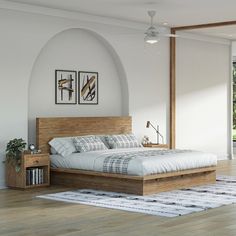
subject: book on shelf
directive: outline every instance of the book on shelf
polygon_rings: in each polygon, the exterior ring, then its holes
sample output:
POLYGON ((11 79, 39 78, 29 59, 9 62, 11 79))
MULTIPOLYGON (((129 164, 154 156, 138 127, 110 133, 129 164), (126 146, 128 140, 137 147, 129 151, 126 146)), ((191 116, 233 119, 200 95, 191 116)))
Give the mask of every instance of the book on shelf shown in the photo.
POLYGON ((30 167, 32 168, 27 168, 26 173, 26 184, 27 186, 32 185, 36 185, 45 183, 44 182, 44 169, 39 167, 34 168, 30 167))

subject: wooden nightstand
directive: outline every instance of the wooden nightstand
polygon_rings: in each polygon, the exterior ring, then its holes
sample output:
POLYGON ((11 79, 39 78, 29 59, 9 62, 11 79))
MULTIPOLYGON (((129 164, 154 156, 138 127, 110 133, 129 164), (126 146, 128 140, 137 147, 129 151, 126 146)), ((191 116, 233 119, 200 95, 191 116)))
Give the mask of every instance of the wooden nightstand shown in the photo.
POLYGON ((161 148, 168 149, 169 147, 169 145, 167 144, 159 144, 152 143, 148 144, 143 144, 144 147, 155 148, 161 148))
POLYGON ((50 185, 50 163, 49 154, 46 153, 32 154, 29 152, 24 152, 22 155, 21 160, 21 164, 20 171, 16 172, 15 168, 12 164, 6 163, 6 183, 8 187, 17 188, 22 188, 22 189, 39 187, 48 186, 50 185))

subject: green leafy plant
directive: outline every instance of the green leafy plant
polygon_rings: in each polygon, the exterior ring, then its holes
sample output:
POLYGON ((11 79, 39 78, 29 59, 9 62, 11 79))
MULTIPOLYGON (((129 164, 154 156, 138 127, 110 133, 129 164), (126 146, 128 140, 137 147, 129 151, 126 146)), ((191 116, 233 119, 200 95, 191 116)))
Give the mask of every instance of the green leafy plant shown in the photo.
POLYGON ((9 141, 6 148, 6 161, 14 165, 17 172, 21 171, 20 170, 21 160, 21 155, 24 150, 26 146, 26 143, 22 138, 18 139, 15 138, 15 139, 9 141))

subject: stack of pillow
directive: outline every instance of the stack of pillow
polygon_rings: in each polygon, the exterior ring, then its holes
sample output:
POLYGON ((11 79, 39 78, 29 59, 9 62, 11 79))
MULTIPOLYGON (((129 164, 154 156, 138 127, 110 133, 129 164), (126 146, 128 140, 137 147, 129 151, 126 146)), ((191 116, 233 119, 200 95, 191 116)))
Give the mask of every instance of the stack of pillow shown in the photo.
POLYGON ((92 135, 73 137, 69 137, 53 138, 49 143, 51 147, 51 153, 54 154, 58 154, 63 156, 64 157, 71 155, 71 154, 77 152, 81 152, 79 153, 85 152, 110 149, 127 148, 131 148, 142 147, 142 146, 138 141, 136 137, 132 134, 121 134, 119 135, 92 135))

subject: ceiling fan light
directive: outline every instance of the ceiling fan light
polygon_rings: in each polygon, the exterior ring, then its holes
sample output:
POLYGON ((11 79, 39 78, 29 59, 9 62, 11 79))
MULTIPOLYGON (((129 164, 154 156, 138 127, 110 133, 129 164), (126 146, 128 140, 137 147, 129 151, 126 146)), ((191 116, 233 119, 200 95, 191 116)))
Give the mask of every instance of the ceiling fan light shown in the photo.
POLYGON ((154 44, 158 42, 159 41, 159 37, 158 36, 146 35, 144 39, 145 42, 150 44, 154 44))
POLYGON ((150 44, 154 44, 158 42, 158 40, 152 39, 148 39, 150 40, 146 40, 145 42, 150 44))

